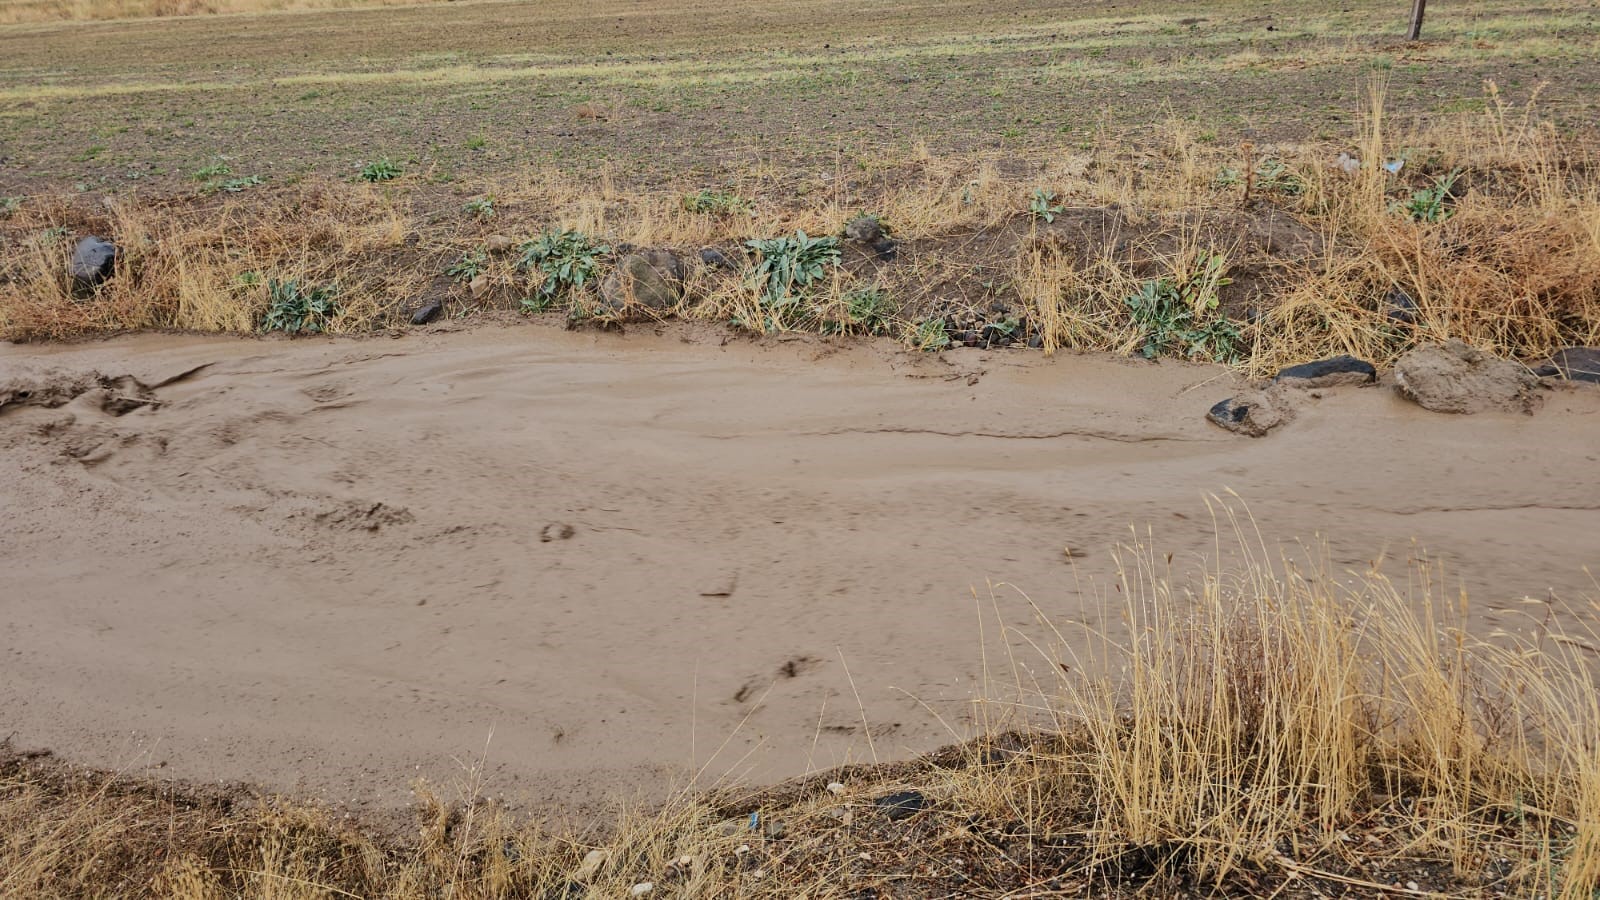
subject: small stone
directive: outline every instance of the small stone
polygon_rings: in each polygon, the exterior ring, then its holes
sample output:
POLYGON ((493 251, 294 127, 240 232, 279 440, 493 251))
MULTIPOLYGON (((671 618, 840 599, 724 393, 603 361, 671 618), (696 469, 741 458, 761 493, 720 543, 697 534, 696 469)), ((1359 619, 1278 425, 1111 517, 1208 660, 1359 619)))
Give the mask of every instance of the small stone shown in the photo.
POLYGON ((478 275, 472 279, 469 285, 469 289, 472 299, 476 300, 480 299, 487 294, 490 288, 490 281, 487 275, 478 275))
POLYGON ((828 784, 826 788, 829 792, 835 795, 839 795, 843 794, 845 790, 845 786, 843 783, 835 781, 828 784))
POLYGON ((747 844, 742 844, 733 851, 736 856, 741 856, 751 851, 751 847, 747 844))
POLYGON ((1386 318, 1393 322, 1401 324, 1411 324, 1416 321, 1419 307, 1415 300, 1402 290, 1395 289, 1386 296, 1384 303, 1384 313, 1386 318))
POLYGON ((566 540, 572 538, 575 534, 575 527, 566 523, 551 523, 542 528, 539 536, 540 542, 547 543, 559 540, 566 540))
POLYGON ((634 885, 630 890, 630 896, 635 897, 642 897, 648 895, 654 890, 654 883, 646 881, 634 885))
POLYGON ((712 268, 729 269, 734 269, 738 268, 723 252, 715 248, 708 248, 699 250, 699 257, 702 263, 712 268))
POLYGON ((874 801, 876 806, 884 811, 887 817, 892 821, 899 821, 910 817, 926 808, 927 804, 926 798, 920 792, 908 790, 892 793, 879 798, 874 801))
POLYGON ((1348 355, 1334 357, 1288 367, 1280 370, 1274 380, 1295 387, 1315 388, 1366 384, 1375 381, 1377 376, 1376 369, 1372 364, 1348 355))
POLYGON ((879 260, 885 262, 893 262, 898 256, 898 246, 896 242, 884 236, 871 245, 879 260))
POLYGON ((1293 416, 1293 408, 1284 402, 1281 393, 1269 389, 1265 391, 1248 391, 1237 396, 1217 403, 1207 412, 1207 418, 1216 425, 1230 431, 1250 437, 1260 437, 1291 420, 1293 416))
POLYGON ((81 294, 89 292, 111 277, 114 273, 119 251, 115 245, 98 237, 88 236, 79 240, 74 249, 70 264, 70 273, 74 291, 81 294))
POLYGON ((885 231, 882 223, 875 215, 865 214, 856 217, 846 224, 844 231, 847 238, 866 244, 874 244, 885 237, 885 231))
POLYGON ((596 849, 588 852, 585 856, 578 870, 574 873, 573 878, 578 881, 587 881, 599 873, 609 859, 609 852, 603 849, 596 849))
POLYGON ((441 301, 436 300, 425 304, 414 311, 410 319, 412 325, 425 325, 436 319, 442 313, 443 305, 441 301))
POLYGON ((498 234, 489 236, 486 240, 485 247, 490 253, 497 254, 502 254, 511 250, 515 246, 513 241, 509 236, 498 234))

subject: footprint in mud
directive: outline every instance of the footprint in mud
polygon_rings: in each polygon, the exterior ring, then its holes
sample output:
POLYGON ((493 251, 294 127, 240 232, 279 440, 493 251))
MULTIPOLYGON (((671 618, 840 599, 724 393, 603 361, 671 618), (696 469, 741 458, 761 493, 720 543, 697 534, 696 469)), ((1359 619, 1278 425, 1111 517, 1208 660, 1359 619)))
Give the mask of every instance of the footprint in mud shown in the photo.
POLYGON ((316 513, 313 520, 319 525, 343 530, 377 532, 383 527, 409 524, 416 520, 407 508, 391 506, 381 502, 347 501, 332 509, 316 513))
POLYGON ((566 540, 572 538, 576 532, 574 526, 566 523, 550 523, 541 529, 539 537, 540 542, 547 543, 559 540, 566 540))
POLYGON ((734 703, 743 703, 750 699, 762 687, 763 683, 773 683, 777 680, 794 679, 816 667, 821 661, 817 658, 801 654, 786 661, 778 668, 775 681, 766 681, 758 676, 746 681, 733 696, 734 703))

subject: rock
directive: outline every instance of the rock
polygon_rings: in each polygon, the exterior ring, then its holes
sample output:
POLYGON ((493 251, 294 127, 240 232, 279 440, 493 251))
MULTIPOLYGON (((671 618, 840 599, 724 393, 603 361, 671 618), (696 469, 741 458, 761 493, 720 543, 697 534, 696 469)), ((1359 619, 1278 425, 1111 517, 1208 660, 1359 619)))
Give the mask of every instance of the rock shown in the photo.
POLYGON ((899 821, 910 817, 926 808, 927 804, 926 798, 918 791, 901 791, 886 795, 875 800, 875 805, 884 811, 887 817, 892 821, 899 821))
POLYGON ((600 295, 607 305, 618 312, 636 306, 659 312, 671 309, 682 297, 685 268, 681 259, 668 250, 646 250, 624 256, 602 282, 600 295))
POLYGON ((1416 321, 1419 308, 1418 304, 1408 294, 1401 290, 1395 289, 1386 296, 1384 302, 1384 313, 1386 318, 1393 322, 1401 324, 1411 324, 1416 321))
POLYGON ((980 341, 985 347, 1008 347, 1015 339, 1012 330, 1007 329, 1000 325, 991 323, 984 325, 979 335, 980 341))
POLYGON ((736 269, 737 265, 720 250, 710 247, 699 250, 699 257, 702 263, 712 268, 731 269, 736 269))
POLYGON ((410 323, 418 326, 428 324, 437 318, 442 312, 443 306, 441 301, 436 300, 425 304, 417 309, 411 316, 410 323))
POLYGON ((587 882, 600 872, 609 859, 609 852, 604 849, 593 849, 586 854, 580 866, 573 874, 573 879, 580 882, 587 882))
POLYGON ((1450 413, 1469 414, 1493 410, 1532 412, 1543 403, 1537 391, 1539 379, 1523 365, 1501 359, 1453 339, 1443 346, 1433 345, 1416 348, 1403 356, 1396 362, 1395 377, 1398 390, 1405 397, 1432 411, 1450 413))
POLYGON ((1600 384, 1600 348, 1582 347, 1569 347, 1555 352, 1547 364, 1533 371, 1536 376, 1600 384))
POLYGON ((476 300, 480 299, 487 294, 490 288, 490 281, 487 275, 480 274, 472 279, 469 285, 469 291, 472 299, 476 300))
POLYGON ((885 230, 881 221, 875 216, 868 214, 864 214, 856 217, 846 224, 844 231, 847 238, 866 244, 875 244, 885 238, 885 230))
POLYGON ((871 245, 879 260, 885 262, 892 262, 897 258, 898 252, 896 242, 891 239, 884 237, 876 241, 871 245))
POLYGON ((1217 403, 1208 411, 1207 418, 1215 424, 1230 431, 1250 437, 1260 437, 1272 430, 1292 420, 1294 413, 1293 407, 1286 403, 1280 390, 1269 389, 1262 391, 1248 391, 1237 396, 1217 403))
POLYGON ((495 254, 502 254, 511 250, 515 245, 513 241, 510 237, 499 234, 489 236, 486 240, 485 245, 488 252, 495 254))
POLYGON ((542 543, 549 543, 554 541, 571 539, 576 533, 573 525, 565 523, 550 523, 543 527, 540 532, 539 538, 542 543))
POLYGON ((1334 357, 1288 367, 1279 371, 1274 380, 1292 387, 1314 388, 1366 384, 1375 381, 1377 376, 1376 369, 1372 364, 1348 355, 1334 357))
POLYGON ((113 275, 119 252, 115 245, 98 237, 88 236, 79 240, 75 246, 70 265, 70 274, 75 292, 84 293, 91 291, 113 275))
POLYGON ((635 897, 642 897, 648 895, 653 891, 655 886, 652 882, 646 881, 634 885, 630 890, 630 896, 635 897))

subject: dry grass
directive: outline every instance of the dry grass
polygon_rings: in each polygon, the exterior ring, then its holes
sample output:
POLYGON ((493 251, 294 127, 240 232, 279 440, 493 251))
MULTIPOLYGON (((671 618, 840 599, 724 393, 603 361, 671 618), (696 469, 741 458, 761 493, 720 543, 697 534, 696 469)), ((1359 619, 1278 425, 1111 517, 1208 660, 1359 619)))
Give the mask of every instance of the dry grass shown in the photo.
MULTIPOLYGON (((0 336, 26 340, 138 328, 250 331, 260 325, 269 278, 339 286, 342 310, 330 330, 354 333, 401 324, 410 309, 437 298, 456 316, 516 307, 531 286, 512 253, 489 260, 490 292, 475 298, 441 275, 453 260, 479 250, 493 232, 524 241, 551 227, 576 228, 615 246, 717 247, 738 262, 749 239, 794 233, 836 234, 852 216, 869 209, 893 227, 900 251, 893 264, 846 245, 845 264, 806 299, 816 311, 840 309, 848 293, 872 287, 886 292, 898 310, 892 329, 919 343, 929 322, 970 343, 987 325, 1008 324, 1015 338, 1045 348, 1131 352, 1144 342, 1126 300, 1154 278, 1182 285, 1213 254, 1225 262, 1218 309, 1204 308, 1209 289, 1190 296, 1197 322, 1228 316, 1243 335, 1237 362, 1253 372, 1345 352, 1385 365, 1413 344, 1457 338, 1510 357, 1536 361, 1560 346, 1600 343, 1600 187, 1583 142, 1559 136, 1524 107, 1512 108, 1490 84, 1484 111, 1460 114, 1417 133, 1396 134, 1384 118, 1383 84, 1374 84, 1362 126, 1352 144, 1265 148, 1206 146, 1175 122, 1161 146, 1121 153, 1105 138, 1093 151, 1043 155, 1020 166, 980 155, 941 159, 921 149, 869 169, 840 157, 834 171, 805 177, 758 167, 716 189, 748 200, 734 212, 690 212, 682 197, 706 185, 625 185, 610 168, 585 182, 550 170, 442 191, 415 174, 384 186, 314 182, 215 198, 110 201, 96 209, 75 198, 27 198, 0 226, 0 336), (110 234, 126 251, 117 277, 91 298, 73 298, 63 275, 71 234, 110 234), (1419 221, 1401 208, 1408 198, 1454 176, 1442 221, 1419 221), (485 221, 461 209, 470 195, 494 195, 495 216, 485 221), (1028 214, 1036 191, 1053 198, 1054 222, 1028 214), (1335 164, 1342 149, 1363 163, 1352 171, 1335 164), (1397 318, 1393 298, 1404 296, 1414 308, 1397 318), (1405 160, 1399 175, 1379 163, 1405 160)), ((679 313, 752 324, 774 322, 742 274, 701 269, 679 313)), ((835 320, 819 312, 779 322, 776 327, 816 327, 835 320)))
MULTIPOLYGON (((468 780, 453 803, 424 793, 413 838, 378 838, 315 808, 234 794, 184 795, 158 785, 81 773, 12 756, 0 761, 0 895, 135 897, 618 897, 649 881, 656 897, 845 897, 868 889, 895 896, 1386 896, 1589 897, 1600 884, 1600 727, 1592 639, 1560 629, 1564 613, 1551 603, 1529 601, 1526 627, 1479 636, 1466 631, 1467 602, 1427 560, 1377 561, 1365 572, 1338 572, 1314 551, 1295 558, 1272 556, 1256 538, 1189 572, 1143 543, 1124 547, 1117 601, 1125 639, 1039 618, 1056 639, 994 664, 986 716, 998 733, 910 764, 836 770, 763 792, 683 796, 655 811, 633 811, 577 831, 516 822, 468 780), (874 800, 904 788, 923 795, 927 809, 901 821, 888 818, 874 800)), ((1038 629, 1002 626, 1016 648, 1038 629)))

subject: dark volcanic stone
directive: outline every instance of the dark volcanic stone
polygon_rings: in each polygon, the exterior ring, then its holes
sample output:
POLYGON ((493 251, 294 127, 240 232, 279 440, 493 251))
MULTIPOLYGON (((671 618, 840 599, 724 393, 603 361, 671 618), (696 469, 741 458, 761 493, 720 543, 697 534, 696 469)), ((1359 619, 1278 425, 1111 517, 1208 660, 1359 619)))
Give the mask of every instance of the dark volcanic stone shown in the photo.
POLYGON ((418 308, 411 317, 410 321, 411 325, 424 325, 433 321, 441 314, 443 307, 441 301, 432 301, 418 308))
POLYGON ((1557 378, 1592 383, 1600 383, 1600 348, 1582 347, 1569 347, 1556 352, 1547 364, 1535 370, 1535 374, 1541 377, 1557 378))
POLYGON ((1384 314, 1391 321, 1402 324, 1410 324, 1415 323, 1419 307, 1415 300, 1403 291, 1397 289, 1390 292, 1386 297, 1384 303, 1384 314))
POLYGON ((902 820, 910 817, 928 807, 926 799, 919 791, 901 791, 886 795, 875 800, 875 805, 884 811, 888 818, 892 821, 902 820))
POLYGON ((70 273, 75 292, 85 293, 92 290, 114 274, 118 250, 114 244, 97 237, 90 236, 80 239, 75 247, 70 264, 70 273))
POLYGON ((1376 369, 1372 364, 1348 355, 1343 355, 1326 359, 1287 367, 1279 371, 1275 380, 1296 386, 1316 388, 1352 384, 1366 384, 1376 380, 1376 369))
POLYGON ((717 249, 710 247, 699 250, 699 256, 703 264, 714 268, 733 269, 738 268, 723 252, 717 249))

